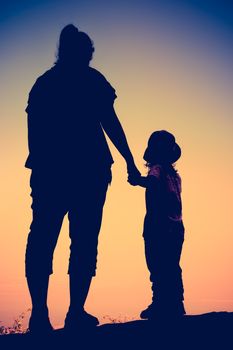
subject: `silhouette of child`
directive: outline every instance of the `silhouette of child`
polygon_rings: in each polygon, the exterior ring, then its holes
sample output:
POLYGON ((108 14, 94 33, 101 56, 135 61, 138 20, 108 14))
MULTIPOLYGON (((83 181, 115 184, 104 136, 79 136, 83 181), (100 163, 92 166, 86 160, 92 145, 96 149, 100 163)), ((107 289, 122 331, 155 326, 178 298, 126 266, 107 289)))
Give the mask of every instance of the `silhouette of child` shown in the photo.
POLYGON ((151 305, 145 310, 141 311, 141 318, 152 319, 158 316, 176 316, 181 316, 185 314, 183 302, 183 294, 182 271, 179 264, 184 237, 184 228, 182 220, 181 185, 181 179, 173 164, 181 157, 181 149, 175 141, 175 137, 169 132, 163 130, 153 132, 148 141, 148 146, 144 154, 144 159, 149 170, 147 176, 134 179, 129 178, 129 183, 134 186, 138 185, 146 188, 146 214, 144 222, 144 230, 143 234, 145 245, 145 253, 147 265, 150 272, 150 279, 152 283, 152 288, 153 296, 151 305))

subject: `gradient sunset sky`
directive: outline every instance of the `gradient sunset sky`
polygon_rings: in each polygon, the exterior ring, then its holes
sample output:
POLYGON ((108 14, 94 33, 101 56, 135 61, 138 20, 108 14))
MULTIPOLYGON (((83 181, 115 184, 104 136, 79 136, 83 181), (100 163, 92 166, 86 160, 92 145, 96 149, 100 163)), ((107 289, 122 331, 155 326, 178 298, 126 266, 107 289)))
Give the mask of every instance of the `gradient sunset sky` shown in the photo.
MULTIPOLYGON (((25 109, 29 92, 36 78, 53 65, 60 31, 67 23, 73 23, 81 30, 86 31, 94 41, 96 51, 91 65, 101 71, 115 88, 118 97, 115 103, 115 108, 124 128, 137 165, 142 173, 147 174, 142 157, 148 137, 155 130, 166 129, 174 134, 184 153, 176 165, 183 179, 183 201, 186 238, 183 250, 182 263, 187 313, 192 314, 224 310, 233 311, 233 252, 232 206, 233 190, 232 180, 233 168, 233 3, 229 1, 182 0, 124 1, 111 1, 12 0, 0 2, 0 74, 1 171, 0 194, 1 201, 0 240, 0 321, 6 325, 11 324, 14 317, 31 306, 24 276, 24 252, 31 219, 29 177, 31 172, 23 167, 27 154, 27 129, 25 109)), ((87 310, 102 318, 107 315, 113 318, 138 318, 139 313, 151 300, 149 277, 144 258, 142 228, 145 210, 143 189, 128 186, 124 161, 110 144, 114 156, 113 181, 108 193, 99 243, 99 255, 97 276, 93 282, 87 303, 87 310)), ((54 269, 49 294, 50 315, 55 327, 61 326, 68 306, 68 280, 67 273, 69 246, 67 218, 65 219, 55 255, 54 269)), ((88 159, 86 164, 80 164, 80 172, 89 171, 88 159)))

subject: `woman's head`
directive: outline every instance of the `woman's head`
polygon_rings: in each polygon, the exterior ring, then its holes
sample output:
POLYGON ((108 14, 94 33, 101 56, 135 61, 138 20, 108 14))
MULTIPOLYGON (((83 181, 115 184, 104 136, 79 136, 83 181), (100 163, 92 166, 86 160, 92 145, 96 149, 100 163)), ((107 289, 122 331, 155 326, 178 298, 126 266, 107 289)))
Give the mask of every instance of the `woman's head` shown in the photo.
POLYGON ((94 50, 93 42, 86 33, 78 31, 80 30, 72 24, 69 24, 62 29, 59 40, 59 44, 57 56, 57 62, 55 63, 60 63, 66 65, 88 65, 92 58, 94 50))
POLYGON ((164 130, 160 130, 162 131, 157 131, 153 132, 148 141, 148 145, 143 157, 149 166, 156 164, 165 164, 170 165, 176 162, 180 158, 181 154, 181 150, 179 146, 176 142, 174 135, 164 130))

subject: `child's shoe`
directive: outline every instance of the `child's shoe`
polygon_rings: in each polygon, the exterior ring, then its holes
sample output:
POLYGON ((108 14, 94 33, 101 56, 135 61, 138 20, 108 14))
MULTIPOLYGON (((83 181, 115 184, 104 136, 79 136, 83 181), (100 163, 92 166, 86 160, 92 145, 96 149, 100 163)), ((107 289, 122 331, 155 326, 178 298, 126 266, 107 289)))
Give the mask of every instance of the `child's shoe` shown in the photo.
POLYGON ((147 308, 141 312, 140 317, 143 319, 155 320, 156 319, 165 317, 168 318, 179 318, 185 315, 186 314, 184 306, 183 301, 178 302, 174 303, 168 303, 164 304, 153 301, 147 308))

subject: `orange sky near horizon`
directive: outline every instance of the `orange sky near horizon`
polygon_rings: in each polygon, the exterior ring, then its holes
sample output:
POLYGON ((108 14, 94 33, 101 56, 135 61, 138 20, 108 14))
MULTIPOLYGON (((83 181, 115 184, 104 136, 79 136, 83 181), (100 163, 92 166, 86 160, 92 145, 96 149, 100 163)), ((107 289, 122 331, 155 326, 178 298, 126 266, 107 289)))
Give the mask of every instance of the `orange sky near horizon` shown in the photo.
MULTIPOLYGON (((39 17, 28 19, 28 27, 33 19, 35 25, 31 33, 26 32, 27 27, 18 20, 18 33, 8 33, 10 39, 6 45, 1 61, 2 69, 0 91, 2 97, 1 110, 1 175, 0 192, 1 196, 0 247, 1 265, 0 286, 0 321, 7 325, 12 323, 12 319, 31 306, 24 276, 24 255, 27 236, 31 219, 29 177, 31 172, 23 167, 27 154, 27 130, 25 109, 28 93, 36 78, 52 65, 59 32, 63 25, 72 22, 89 33, 95 44, 96 50, 92 65, 101 71, 116 89, 117 97, 115 108, 124 128, 139 170, 146 175, 142 157, 149 135, 155 130, 165 129, 173 133, 182 149, 182 157, 176 164, 183 181, 183 212, 186 235, 181 262, 185 289, 185 302, 187 313, 202 313, 212 311, 233 311, 232 207, 233 189, 232 183, 233 163, 232 153, 233 101, 232 97, 233 83, 231 34, 224 28, 217 28, 211 21, 193 14, 188 22, 187 15, 174 30, 163 25, 163 21, 154 24, 149 14, 142 13, 140 29, 138 25, 139 13, 131 13, 131 18, 112 13, 111 29, 106 31, 97 14, 88 15, 84 10, 77 11, 71 16, 66 13, 57 17, 57 22, 52 25, 45 16, 45 26, 39 29, 39 17), (189 31, 188 35, 183 34, 185 28, 189 31), (121 27, 116 27, 121 19, 121 27)), ((103 316, 121 319, 138 318, 139 313, 150 301, 151 296, 149 278, 144 256, 142 233, 143 218, 145 213, 144 189, 129 186, 124 162, 114 147, 110 145, 115 162, 113 166, 113 181, 108 191, 99 243, 98 269, 86 304, 88 309, 104 321, 103 316)), ((64 222, 55 255, 54 274, 51 278, 49 297, 51 318, 55 327, 61 326, 68 306, 68 281, 67 272, 69 248, 67 217, 64 222)), ((88 171, 88 165, 80 164, 80 171, 88 171)))

